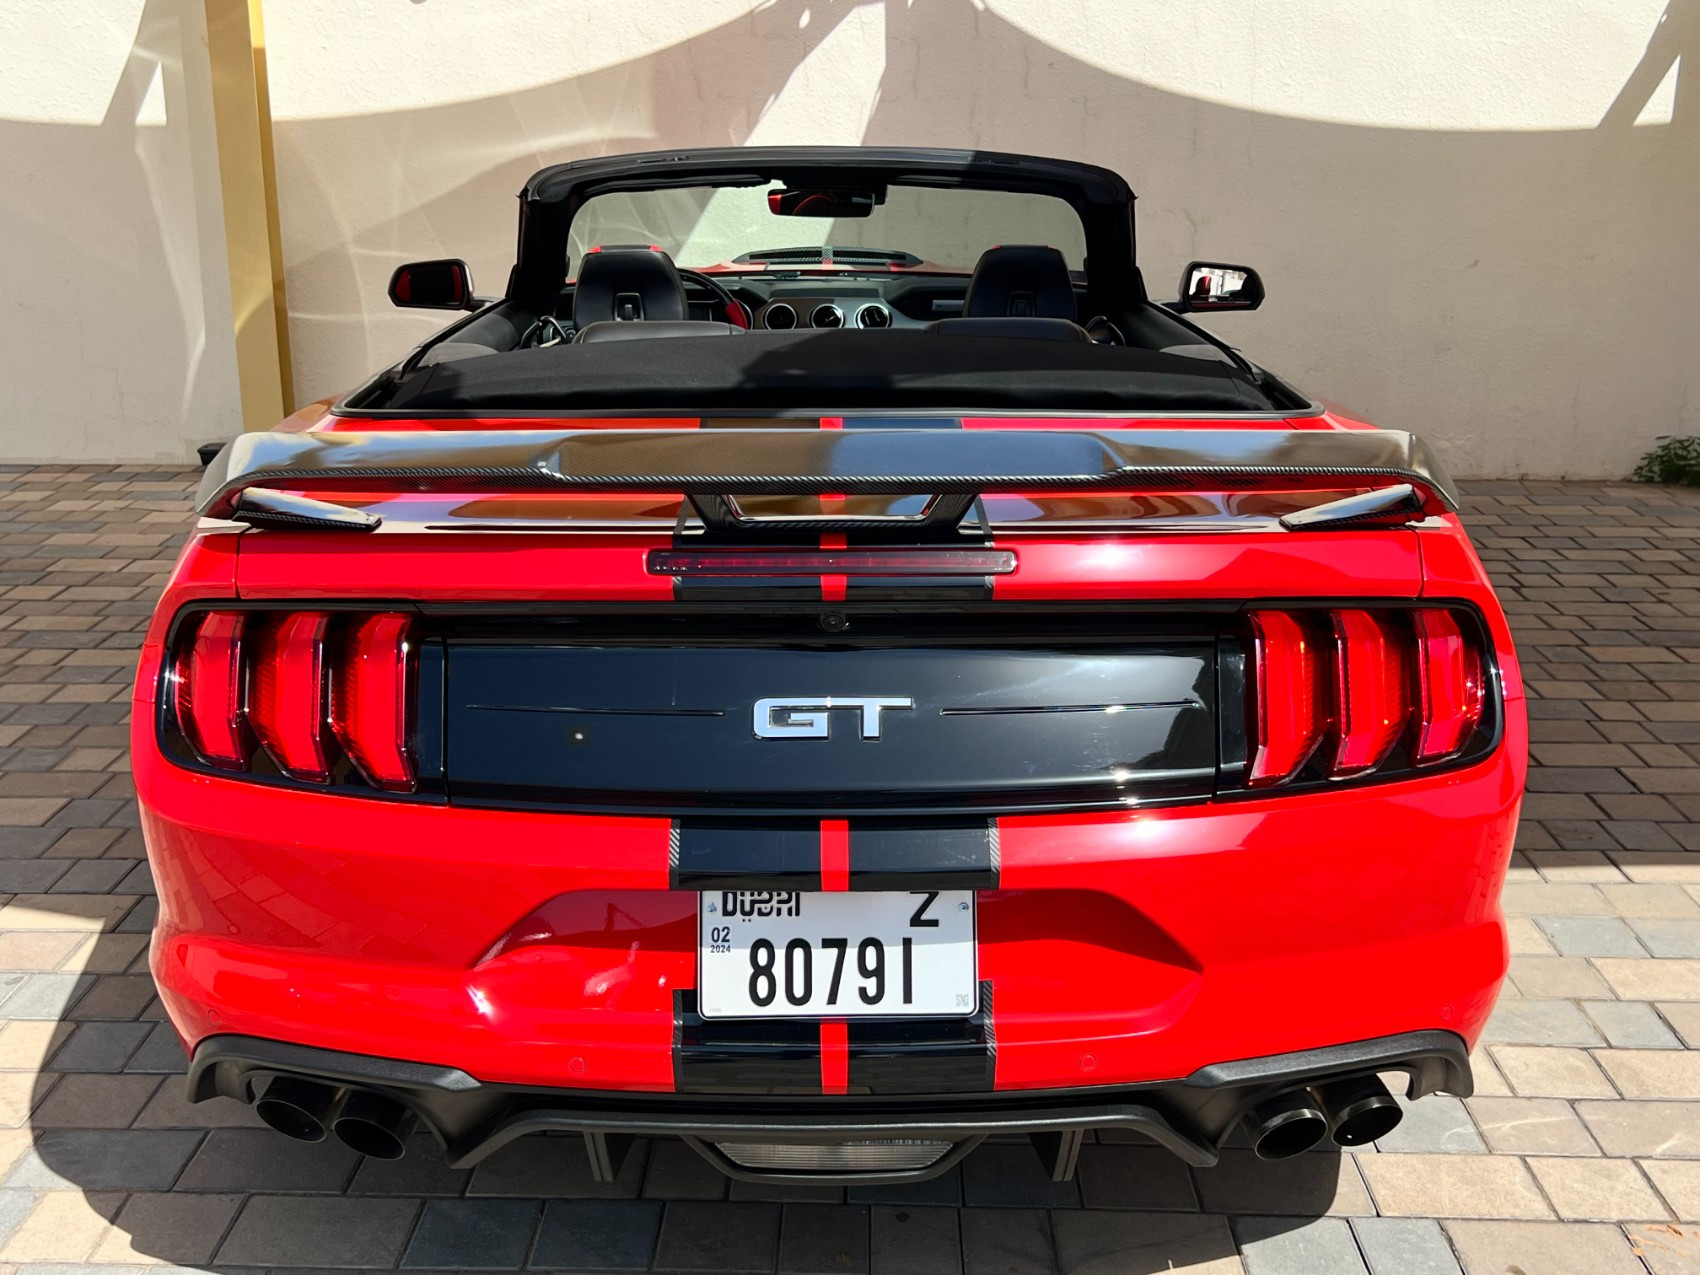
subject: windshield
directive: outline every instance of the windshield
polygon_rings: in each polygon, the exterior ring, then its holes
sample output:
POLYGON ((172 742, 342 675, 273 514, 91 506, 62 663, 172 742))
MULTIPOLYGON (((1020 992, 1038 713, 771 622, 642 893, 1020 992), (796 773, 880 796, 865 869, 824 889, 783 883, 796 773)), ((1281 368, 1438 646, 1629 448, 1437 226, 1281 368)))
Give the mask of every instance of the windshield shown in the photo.
MULTIPOLYGON (((891 186, 884 201, 864 217, 817 217, 778 215, 770 209, 768 193, 782 188, 778 183, 754 187, 700 187, 602 194, 589 199, 572 219, 568 250, 575 263, 594 245, 658 244, 682 267, 703 268, 784 249, 863 249, 892 254, 891 265, 969 271, 986 249, 1001 244, 1047 244, 1060 250, 1071 269, 1082 270, 1085 252, 1084 227, 1069 203, 1053 196, 1008 191, 891 186)), ((844 265, 886 269, 887 260, 863 254, 834 253, 844 265)), ((820 262, 792 254, 772 264, 804 268, 820 262)))

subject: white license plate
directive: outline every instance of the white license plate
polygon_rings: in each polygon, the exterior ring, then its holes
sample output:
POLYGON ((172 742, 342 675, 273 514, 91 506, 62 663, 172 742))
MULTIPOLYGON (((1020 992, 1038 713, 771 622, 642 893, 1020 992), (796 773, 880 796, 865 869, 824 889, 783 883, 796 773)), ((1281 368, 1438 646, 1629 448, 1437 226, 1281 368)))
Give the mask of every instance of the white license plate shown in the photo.
POLYGON ((698 1012, 706 1017, 968 1016, 977 1010, 974 893, 970 891, 855 892, 710 891, 699 896, 698 1012))

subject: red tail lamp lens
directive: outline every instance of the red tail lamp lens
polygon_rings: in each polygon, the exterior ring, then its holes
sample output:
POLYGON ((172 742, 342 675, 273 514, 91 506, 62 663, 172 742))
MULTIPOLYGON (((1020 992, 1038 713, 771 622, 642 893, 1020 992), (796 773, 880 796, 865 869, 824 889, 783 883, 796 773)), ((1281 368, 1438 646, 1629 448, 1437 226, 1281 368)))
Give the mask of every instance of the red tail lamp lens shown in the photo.
POLYGON ((287 614, 261 628, 255 645, 248 717, 263 746, 280 768, 294 778, 326 783, 330 776, 323 731, 325 715, 323 652, 328 615, 319 611, 287 614))
POLYGON ((1273 611, 1253 613, 1251 620, 1254 635, 1255 721, 1254 752, 1248 781, 1255 786, 1276 784, 1292 776, 1311 756, 1327 723, 1316 642, 1310 631, 1292 614, 1273 611))
POLYGON ((1362 610, 1344 610, 1333 613, 1335 651, 1334 690, 1340 737, 1332 768, 1336 776, 1368 771, 1382 763, 1404 732, 1410 716, 1408 641, 1394 626, 1394 618, 1362 610))
POLYGON ((1481 660, 1465 638, 1455 617, 1442 610, 1424 610, 1413 613, 1418 645, 1417 672, 1420 726, 1415 759, 1420 765, 1444 760, 1460 752, 1481 720, 1484 701, 1484 680, 1481 660))
POLYGON ((224 769, 246 770, 246 757, 243 742, 243 689, 241 645, 245 616, 240 612, 207 612, 202 617, 187 650, 179 656, 174 669, 174 705, 180 728, 197 755, 205 762, 224 769))
POLYGON ((335 671, 331 719, 338 740, 368 782, 384 791, 409 792, 415 788, 415 772, 407 750, 414 653, 408 638, 408 617, 383 613, 364 620, 350 633, 335 671))

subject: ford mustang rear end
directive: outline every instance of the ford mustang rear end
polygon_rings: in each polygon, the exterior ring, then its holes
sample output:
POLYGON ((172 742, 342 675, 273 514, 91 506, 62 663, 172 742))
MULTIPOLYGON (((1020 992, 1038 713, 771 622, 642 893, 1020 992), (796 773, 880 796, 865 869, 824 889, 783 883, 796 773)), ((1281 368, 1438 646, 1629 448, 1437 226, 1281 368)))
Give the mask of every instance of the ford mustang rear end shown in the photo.
MULTIPOLYGON (((634 1135, 678 1135, 734 1177, 895 1182, 937 1175, 991 1134, 1028 1134, 1051 1175, 1066 1179, 1088 1130, 1130 1128, 1205 1166, 1238 1128, 1265 1158, 1379 1138, 1400 1116, 1380 1077, 1399 1076, 1409 1095, 1471 1092, 1468 1053, 1492 1008, 1508 960, 1499 900, 1524 779, 1524 699, 1507 624, 1457 518, 1454 488, 1417 439, 1324 412, 1106 271, 1068 283, 1069 316, 1049 315, 1042 257, 1004 257, 963 279, 926 271, 927 296, 956 289, 967 313, 910 331, 745 330, 657 287, 668 253, 611 249, 544 314, 523 281, 600 188, 654 169, 599 161, 528 186, 518 283, 467 321, 572 333, 463 359, 420 352, 337 406, 233 443, 208 467, 196 529, 158 606, 136 680, 135 773, 161 905, 152 968, 191 1060, 190 1097, 250 1101, 280 1131, 395 1156, 422 1125, 462 1164, 534 1130, 578 1131, 598 1177, 615 1176, 634 1135), (999 270, 1001 315, 973 316, 999 270)), ((1093 262, 1113 259, 1131 197, 1101 169, 922 152, 793 152, 676 156, 706 183, 782 185, 772 209, 894 207, 900 187, 1049 195, 1077 214, 1093 262)), ((845 249, 800 283, 844 312, 877 288, 895 316, 915 279, 843 277, 845 249)), ((731 265, 707 278, 756 315, 781 302, 731 265)))

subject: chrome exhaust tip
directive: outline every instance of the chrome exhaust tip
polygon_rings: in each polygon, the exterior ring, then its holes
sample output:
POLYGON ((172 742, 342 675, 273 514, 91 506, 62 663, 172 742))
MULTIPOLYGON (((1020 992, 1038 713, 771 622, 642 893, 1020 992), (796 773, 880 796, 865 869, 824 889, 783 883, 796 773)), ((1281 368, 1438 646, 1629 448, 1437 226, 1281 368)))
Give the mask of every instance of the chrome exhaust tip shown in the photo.
POLYGON ((318 1142, 323 1140, 346 1094, 345 1090, 292 1076, 276 1076, 254 1104, 256 1113, 271 1129, 299 1141, 318 1142))
POLYGON ((1403 1109, 1378 1077, 1372 1074, 1335 1081, 1316 1087, 1314 1093, 1332 1128, 1334 1141, 1341 1146, 1359 1146, 1373 1142, 1392 1132, 1403 1120, 1403 1109))
POLYGON ((1267 1160, 1286 1159, 1309 1150, 1327 1135, 1330 1123, 1305 1089, 1293 1089, 1277 1095, 1256 1106, 1242 1118, 1242 1125, 1258 1157, 1267 1160))
POLYGON ((334 1122, 334 1132, 343 1143, 362 1155, 375 1159, 396 1160, 404 1155, 408 1141, 418 1124, 418 1116, 412 1110, 389 1098, 367 1091, 355 1091, 348 1096, 334 1122))

